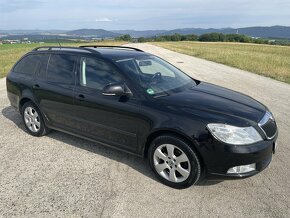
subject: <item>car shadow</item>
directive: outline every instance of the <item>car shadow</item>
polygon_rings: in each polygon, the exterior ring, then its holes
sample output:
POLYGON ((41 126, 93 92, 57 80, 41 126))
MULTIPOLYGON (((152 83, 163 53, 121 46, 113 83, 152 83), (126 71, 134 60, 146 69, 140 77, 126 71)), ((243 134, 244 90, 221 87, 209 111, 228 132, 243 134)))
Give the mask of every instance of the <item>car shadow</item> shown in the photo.
MULTIPOLYGON (((69 134, 57 131, 52 131, 45 137, 48 137, 62 142, 70 145, 102 156, 124 164, 139 172, 153 180, 158 181, 154 174, 148 165, 147 160, 118 150, 93 142, 70 135, 69 134)), ((2 109, 2 115, 6 118, 13 122, 19 128, 28 134, 24 126, 21 115, 11 105, 2 109)), ((222 181, 210 181, 204 180, 197 184, 199 186, 209 186, 217 184, 222 181)))

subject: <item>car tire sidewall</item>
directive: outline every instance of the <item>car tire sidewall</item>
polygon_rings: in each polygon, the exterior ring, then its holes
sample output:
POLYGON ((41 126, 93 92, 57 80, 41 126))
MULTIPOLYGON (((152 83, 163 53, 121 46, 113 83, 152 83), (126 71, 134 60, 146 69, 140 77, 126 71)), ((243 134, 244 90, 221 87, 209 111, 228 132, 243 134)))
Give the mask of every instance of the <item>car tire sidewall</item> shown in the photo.
POLYGON ((37 137, 45 135, 47 133, 47 129, 46 129, 44 121, 42 115, 41 111, 40 111, 36 105, 31 102, 28 102, 24 104, 21 109, 22 109, 21 111, 22 119, 24 123, 24 125, 26 129, 29 133, 30 134, 37 137), (25 123, 24 114, 24 112, 27 107, 32 107, 38 114, 40 122, 40 127, 39 131, 35 132, 31 131, 27 126, 25 123))
POLYGON ((151 167, 153 171, 157 176, 160 181, 169 186, 178 189, 186 188, 192 185, 197 183, 200 180, 201 176, 201 163, 197 155, 193 149, 186 142, 180 138, 173 136, 167 135, 163 135, 165 136, 160 136, 153 140, 150 147, 148 154, 150 167, 151 167), (181 149, 187 156, 190 162, 191 168, 190 174, 188 178, 184 181, 179 183, 175 183, 167 180, 158 174, 158 173, 155 168, 153 159, 154 153, 154 152, 158 146, 162 145, 163 144, 172 144, 177 147, 181 149))

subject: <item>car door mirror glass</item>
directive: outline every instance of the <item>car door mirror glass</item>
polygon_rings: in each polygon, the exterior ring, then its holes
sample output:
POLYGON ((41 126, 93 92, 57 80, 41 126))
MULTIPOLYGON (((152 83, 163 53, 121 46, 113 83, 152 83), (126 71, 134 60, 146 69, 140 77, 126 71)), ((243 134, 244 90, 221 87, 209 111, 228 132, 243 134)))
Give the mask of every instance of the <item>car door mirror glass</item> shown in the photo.
POLYGON ((106 85, 103 89, 102 93, 104 94, 102 95, 117 96, 131 96, 132 94, 128 87, 127 87, 125 83, 113 83, 106 85))

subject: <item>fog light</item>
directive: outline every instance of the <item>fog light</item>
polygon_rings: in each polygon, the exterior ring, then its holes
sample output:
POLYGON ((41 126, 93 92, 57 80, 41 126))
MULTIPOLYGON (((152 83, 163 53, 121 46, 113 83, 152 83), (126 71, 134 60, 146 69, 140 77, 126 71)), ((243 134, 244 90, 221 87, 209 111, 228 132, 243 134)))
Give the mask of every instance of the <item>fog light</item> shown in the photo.
POLYGON ((250 172, 256 170, 256 165, 254 162, 253 164, 245 165, 237 166, 230 168, 227 172, 227 174, 238 174, 250 172))

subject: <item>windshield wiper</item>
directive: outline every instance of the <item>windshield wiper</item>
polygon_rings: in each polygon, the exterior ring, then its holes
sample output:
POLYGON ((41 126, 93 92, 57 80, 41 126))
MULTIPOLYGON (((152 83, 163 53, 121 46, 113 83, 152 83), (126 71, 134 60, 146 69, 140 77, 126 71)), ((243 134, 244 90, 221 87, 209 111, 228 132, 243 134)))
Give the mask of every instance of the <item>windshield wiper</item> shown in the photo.
POLYGON ((162 97, 169 96, 169 93, 168 92, 165 92, 158 94, 154 96, 153 97, 153 98, 157 98, 162 97))

